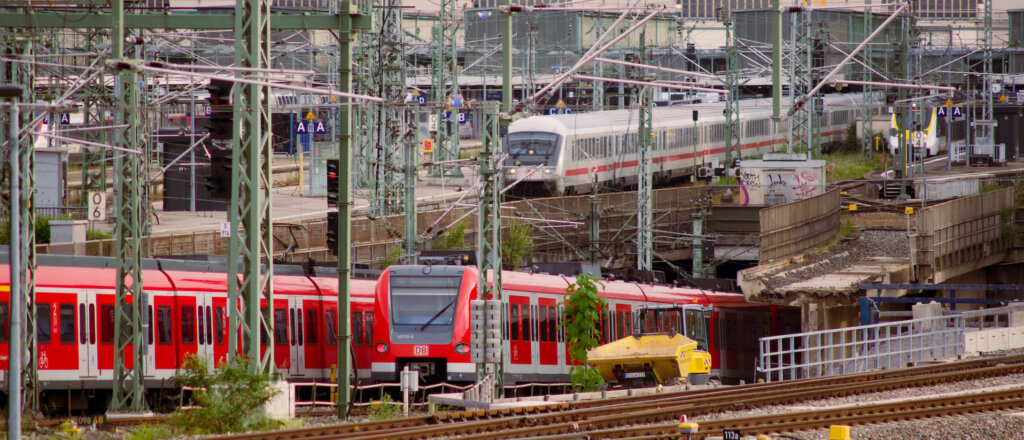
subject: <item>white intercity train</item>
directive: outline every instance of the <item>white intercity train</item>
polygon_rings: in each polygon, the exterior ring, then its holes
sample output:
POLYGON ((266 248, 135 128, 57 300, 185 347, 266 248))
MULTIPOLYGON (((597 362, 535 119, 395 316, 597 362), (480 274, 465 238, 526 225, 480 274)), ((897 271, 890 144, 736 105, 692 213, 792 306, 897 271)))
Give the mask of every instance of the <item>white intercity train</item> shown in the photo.
MULTIPOLYGON (((507 145, 509 157, 505 163, 505 182, 521 180, 514 192, 522 194, 546 193, 553 195, 588 193, 605 188, 626 188, 636 185, 638 166, 638 109, 616 110, 528 117, 513 122, 509 129, 507 145)), ((652 162, 653 184, 658 185, 693 175, 693 168, 718 161, 724 167, 726 130, 723 102, 653 108, 652 113, 653 141, 652 162)), ((739 101, 740 143, 738 151, 731 151, 731 158, 743 158, 781 150, 786 138, 787 124, 775 127, 771 120, 771 99, 751 99, 739 101)), ((845 130, 859 115, 862 93, 825 95, 822 100, 820 144, 827 145, 844 141, 845 130)))

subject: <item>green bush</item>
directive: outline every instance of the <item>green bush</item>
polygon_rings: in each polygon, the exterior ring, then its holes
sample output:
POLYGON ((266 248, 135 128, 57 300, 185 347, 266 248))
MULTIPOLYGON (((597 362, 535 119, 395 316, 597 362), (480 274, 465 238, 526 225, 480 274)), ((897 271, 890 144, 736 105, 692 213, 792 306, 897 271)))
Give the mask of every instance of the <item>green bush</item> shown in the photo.
POLYGON ((532 224, 522 221, 514 221, 509 224, 505 231, 505 236, 501 243, 501 251, 503 266, 507 269, 513 270, 522 266, 525 259, 532 254, 533 246, 533 232, 534 228, 532 224))
POLYGON ((273 397, 276 391, 271 387, 269 375, 250 373, 251 360, 241 356, 236 356, 231 360, 220 365, 214 374, 210 374, 207 361, 197 356, 191 356, 186 359, 183 372, 175 376, 175 380, 181 385, 202 389, 194 392, 193 399, 196 407, 177 411, 170 416, 168 424, 183 433, 193 435, 213 434, 273 429, 280 427, 280 422, 265 416, 260 409, 273 397))
POLYGON ((584 274, 577 277, 575 283, 568 286, 564 298, 563 318, 561 326, 565 333, 568 347, 568 353, 572 359, 578 360, 582 365, 573 365, 570 370, 572 388, 576 391, 593 391, 601 389, 604 385, 604 380, 598 372, 587 364, 587 352, 599 345, 598 332, 601 310, 607 309, 607 302, 598 295, 597 285, 602 285, 594 276, 584 274))
POLYGON ((465 232, 468 226, 467 222, 464 220, 458 223, 448 230, 434 238, 434 243, 433 250, 444 251, 455 249, 465 248, 465 232))
POLYGON ((100 240, 112 238, 112 233, 102 230, 95 229, 87 230, 87 240, 100 240))

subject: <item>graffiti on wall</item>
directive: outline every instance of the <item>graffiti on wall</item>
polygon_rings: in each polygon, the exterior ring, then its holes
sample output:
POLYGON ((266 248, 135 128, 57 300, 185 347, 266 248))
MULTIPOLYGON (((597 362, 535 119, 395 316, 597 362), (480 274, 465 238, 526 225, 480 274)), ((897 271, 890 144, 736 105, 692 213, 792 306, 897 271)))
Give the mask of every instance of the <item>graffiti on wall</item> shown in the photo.
POLYGON ((744 169, 740 171, 739 180, 741 191, 740 203, 746 205, 752 201, 755 203, 760 202, 766 205, 775 205, 787 203, 818 195, 819 180, 814 171, 806 169, 744 169))

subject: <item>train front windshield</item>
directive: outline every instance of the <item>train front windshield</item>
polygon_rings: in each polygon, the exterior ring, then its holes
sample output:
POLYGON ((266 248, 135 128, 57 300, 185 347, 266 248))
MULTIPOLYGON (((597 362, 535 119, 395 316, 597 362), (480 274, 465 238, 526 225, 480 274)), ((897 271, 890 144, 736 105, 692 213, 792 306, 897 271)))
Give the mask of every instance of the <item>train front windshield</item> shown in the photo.
POLYGON ((511 158, 518 165, 543 165, 552 166, 556 165, 558 148, 559 136, 556 134, 545 132, 516 132, 508 134, 508 151, 511 158))
POLYGON ((445 334, 450 340, 451 334, 451 327, 454 321, 461 281, 461 276, 433 276, 427 277, 422 276, 392 276, 390 282, 391 290, 390 307, 393 331, 409 342, 420 341, 423 336, 429 339, 445 334))

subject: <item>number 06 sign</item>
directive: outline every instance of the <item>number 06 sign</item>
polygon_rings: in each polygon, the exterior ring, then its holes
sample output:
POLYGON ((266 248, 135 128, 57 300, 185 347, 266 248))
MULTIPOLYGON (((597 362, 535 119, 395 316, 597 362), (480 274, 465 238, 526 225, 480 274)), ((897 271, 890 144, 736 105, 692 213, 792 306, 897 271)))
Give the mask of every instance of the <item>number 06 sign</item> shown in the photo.
POLYGON ((88 220, 97 221, 106 221, 106 196, 105 192, 97 191, 90 191, 88 194, 88 220))

